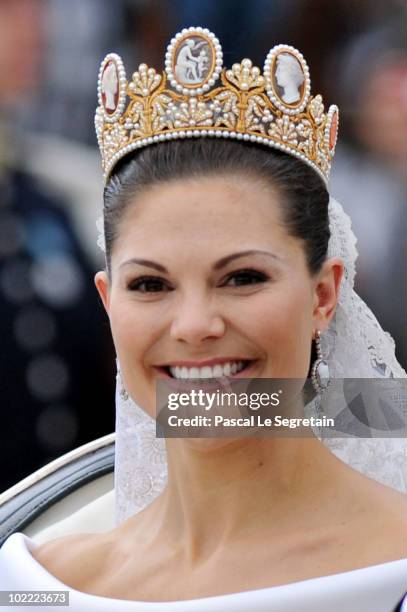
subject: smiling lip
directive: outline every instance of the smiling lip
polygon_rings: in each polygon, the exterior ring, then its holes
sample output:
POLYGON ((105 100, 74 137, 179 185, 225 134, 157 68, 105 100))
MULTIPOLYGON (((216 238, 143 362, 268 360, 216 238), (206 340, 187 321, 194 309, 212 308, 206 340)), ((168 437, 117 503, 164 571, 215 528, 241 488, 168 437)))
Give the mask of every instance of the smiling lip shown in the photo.
MULTIPOLYGON (((258 360, 250 360, 238 358, 239 359, 226 359, 221 361, 219 360, 210 360, 210 363, 222 363, 230 361, 242 361, 246 362, 246 366, 241 370, 233 375, 231 374, 227 377, 223 377, 207 378, 199 379, 202 385, 208 386, 208 385, 212 384, 210 381, 227 378, 236 378, 240 377, 243 378, 247 377, 247 371, 251 369, 253 365, 257 363, 258 360)), ((168 370, 169 366, 153 366, 157 371, 164 375, 165 378, 179 382, 180 381, 184 383, 191 382, 191 379, 185 379, 175 378, 170 374, 168 370)), ((177 365, 185 363, 192 363, 190 362, 178 362, 177 365)), ((199 362, 204 364, 209 365, 208 361, 206 362, 199 362)), ((194 367, 200 367, 198 366, 191 366, 194 367)))
POLYGON ((254 360, 243 357, 223 357, 221 358, 214 358, 199 362, 195 361, 175 361, 164 364, 160 364, 159 366, 154 366, 159 368, 168 367, 175 367, 175 366, 192 368, 193 367, 201 368, 205 366, 211 366, 224 363, 231 362, 244 361, 242 362, 250 361, 254 360))

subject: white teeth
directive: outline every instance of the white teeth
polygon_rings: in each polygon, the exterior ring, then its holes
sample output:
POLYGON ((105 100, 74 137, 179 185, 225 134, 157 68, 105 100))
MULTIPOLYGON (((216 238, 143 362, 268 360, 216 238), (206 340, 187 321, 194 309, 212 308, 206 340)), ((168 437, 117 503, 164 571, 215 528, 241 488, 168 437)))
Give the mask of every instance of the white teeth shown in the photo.
POLYGON ((235 374, 238 369, 238 362, 235 362, 231 364, 231 375, 235 374))
POLYGON ((230 376, 231 372, 231 364, 229 363, 225 363, 223 369, 224 373, 226 376, 230 376))
POLYGON ((216 364, 213 368, 213 375, 216 377, 221 377, 223 374, 224 368, 226 364, 224 365, 216 364))
POLYGON ((211 378, 212 376, 212 370, 210 366, 203 366, 205 367, 201 368, 200 374, 201 378, 211 378))
POLYGON ((200 378, 204 379, 209 378, 214 378, 233 375, 242 370, 245 366, 245 362, 241 361, 229 362, 221 364, 217 364, 212 367, 210 366, 205 366, 201 368, 194 367, 190 368, 177 366, 170 366, 169 369, 173 378, 184 379, 193 379, 200 378))

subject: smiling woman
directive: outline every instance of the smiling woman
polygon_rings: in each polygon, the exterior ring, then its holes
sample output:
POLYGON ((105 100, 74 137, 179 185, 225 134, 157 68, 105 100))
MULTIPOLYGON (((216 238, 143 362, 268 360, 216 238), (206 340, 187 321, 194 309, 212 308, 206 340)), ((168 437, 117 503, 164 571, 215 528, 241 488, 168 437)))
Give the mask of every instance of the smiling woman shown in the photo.
POLYGON ((296 400, 295 409, 320 411, 322 395, 327 409, 331 406, 326 374, 338 377, 407 377, 394 355, 394 344, 353 290, 355 250, 350 221, 326 189, 334 146, 332 128, 336 106, 324 116, 321 96, 310 99, 308 68, 299 52, 283 44, 268 53, 263 77, 248 59, 221 74, 223 87, 206 94, 219 76, 222 58, 216 37, 199 27, 190 34, 204 49, 207 60, 202 82, 175 69, 181 51, 187 48, 190 29, 172 39, 165 68, 174 93, 154 70, 142 64, 127 87, 120 58, 110 53, 101 67, 100 80, 107 66, 115 62, 119 76, 116 109, 106 109, 101 96, 96 123, 105 168, 104 223, 107 268, 96 273, 95 284, 108 315, 118 360, 116 469, 117 526, 107 533, 69 536, 21 551, 16 554, 10 537, 3 550, 3 558, 20 555, 56 585, 73 590, 79 610, 103 609, 126 610, 166 609, 236 612, 249 609, 272 612, 321 611, 381 612, 396 604, 407 585, 407 511, 405 449, 373 439, 368 446, 347 444, 357 440, 322 440, 307 423, 305 436, 255 435, 154 438, 159 384, 218 379, 223 385, 265 379, 301 381, 301 390, 310 377, 314 388, 312 401, 296 400), (283 52, 295 61, 302 85, 298 103, 283 100, 273 89, 278 56, 283 52), (182 118, 187 111, 196 130, 181 130, 182 118), (329 447, 336 446, 345 456, 342 461, 329 447), (125 93, 132 99, 124 112, 125 93), (208 130, 208 121, 223 129, 208 130), (393 488, 381 483, 391 476, 393 488), (373 451, 374 461, 365 458, 373 451))

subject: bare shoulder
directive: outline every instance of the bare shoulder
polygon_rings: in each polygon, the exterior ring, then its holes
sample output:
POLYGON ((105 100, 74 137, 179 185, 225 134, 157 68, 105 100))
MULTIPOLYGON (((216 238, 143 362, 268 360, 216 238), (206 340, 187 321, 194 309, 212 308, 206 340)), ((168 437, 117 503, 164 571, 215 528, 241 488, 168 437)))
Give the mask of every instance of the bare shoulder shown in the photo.
POLYGON ((394 520, 396 525, 405 529, 407 528, 407 494, 396 490, 395 489, 383 484, 377 483, 376 486, 379 492, 378 499, 378 509, 382 510, 383 514, 394 520))
POLYGON ((393 522, 395 533, 400 535, 401 540, 404 544, 406 557, 407 557, 407 495, 394 490, 395 495, 392 495, 392 499, 389 498, 390 505, 393 501, 392 509, 392 513, 389 508, 389 514, 393 522))
POLYGON ((102 534, 88 533, 73 534, 65 536, 37 545, 31 552, 33 558, 50 573, 63 583, 79 590, 90 584, 99 577, 110 560, 114 550, 110 531, 102 534))
POLYGON ((387 486, 377 483, 375 486, 376 495, 370 499, 370 509, 366 512, 366 516, 372 519, 365 522, 370 530, 372 536, 378 543, 383 551, 387 551, 390 560, 399 558, 407 558, 407 495, 387 486))

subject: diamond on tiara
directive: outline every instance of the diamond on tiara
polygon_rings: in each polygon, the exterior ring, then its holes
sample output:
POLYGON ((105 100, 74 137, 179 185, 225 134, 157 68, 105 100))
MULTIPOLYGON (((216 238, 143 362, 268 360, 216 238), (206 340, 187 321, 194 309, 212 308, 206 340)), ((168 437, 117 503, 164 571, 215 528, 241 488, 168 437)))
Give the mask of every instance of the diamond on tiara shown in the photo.
POLYGON ((161 73, 143 63, 128 82, 121 57, 114 53, 107 54, 101 65, 98 82, 98 106, 95 117, 96 132, 106 181, 116 163, 123 157, 136 149, 167 140, 202 137, 230 138, 252 142, 278 149, 294 156, 311 166, 328 184, 331 165, 335 150, 339 119, 339 108, 332 104, 326 114, 321 95, 312 96, 309 70, 305 59, 297 49, 288 45, 277 45, 270 50, 265 61, 263 73, 247 58, 227 69, 223 68, 223 56, 221 46, 215 35, 204 27, 190 27, 172 37, 165 56, 165 72, 161 73))

